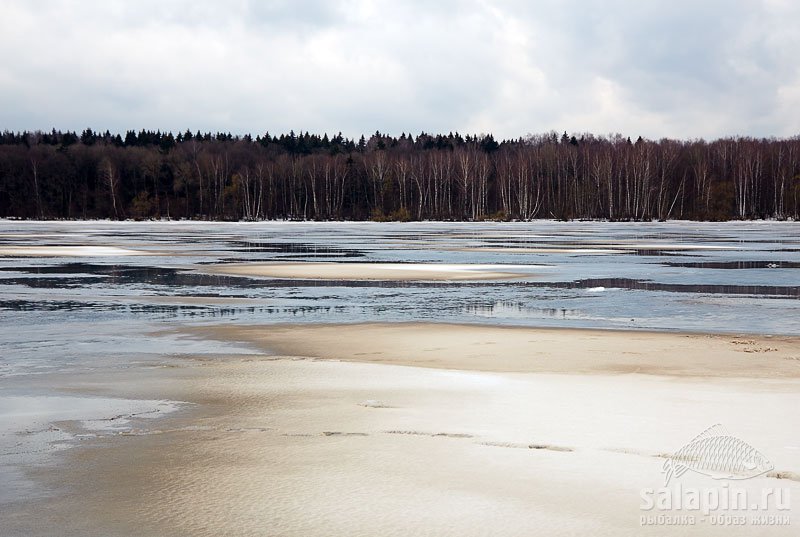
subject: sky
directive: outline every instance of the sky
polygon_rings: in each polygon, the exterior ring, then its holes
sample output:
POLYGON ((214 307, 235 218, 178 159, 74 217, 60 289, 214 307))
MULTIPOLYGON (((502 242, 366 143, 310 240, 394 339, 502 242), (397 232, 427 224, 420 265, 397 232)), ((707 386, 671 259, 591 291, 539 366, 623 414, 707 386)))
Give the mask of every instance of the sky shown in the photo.
POLYGON ((737 135, 786 137, 800 134, 800 4, 793 0, 389 0, 194 0, 78 1, 56 0, 0 0, 0 130, 107 130, 124 133, 127 129, 226 131, 234 134, 299 131, 342 133, 349 137, 373 133, 431 132, 492 133, 500 140, 549 131, 690 139, 737 135))

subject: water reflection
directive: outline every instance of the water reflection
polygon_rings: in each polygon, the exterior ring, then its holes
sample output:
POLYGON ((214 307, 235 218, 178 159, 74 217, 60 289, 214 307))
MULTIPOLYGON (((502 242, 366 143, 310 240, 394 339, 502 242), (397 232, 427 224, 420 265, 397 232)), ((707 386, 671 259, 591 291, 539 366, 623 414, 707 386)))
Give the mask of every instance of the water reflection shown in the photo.
MULTIPOLYGON (((230 251, 245 252, 267 252, 283 254, 296 254, 290 257, 317 257, 317 256, 350 258, 355 257, 364 257, 364 253, 360 251, 356 250, 315 243, 291 242, 272 242, 250 241, 236 241, 232 243, 236 246, 230 251)), ((281 256, 282 259, 290 256, 281 256)))
POLYGON ((175 268, 148 266, 131 266, 118 264, 106 265, 84 263, 67 263, 58 265, 38 266, 0 267, 0 271, 30 274, 34 277, 0 277, 0 285, 22 285, 41 288, 57 288, 83 286, 94 284, 109 286, 144 285, 185 288, 188 287, 256 288, 265 286, 258 280, 234 276, 207 274, 175 268), (57 278, 46 277, 53 274, 62 275, 57 278), (71 274, 72 278, 62 277, 71 274))
POLYGON ((237 315, 282 315, 301 316, 311 314, 331 314, 353 309, 349 306, 334 306, 330 305, 310 306, 257 306, 227 307, 208 305, 148 304, 127 303, 123 304, 118 303, 102 302, 58 300, 41 301, 19 300, 0 300, 0 310, 5 310, 21 312, 36 311, 59 312, 57 311, 71 312, 80 311, 111 312, 135 314, 143 314, 159 317, 212 317, 227 317, 237 315))
POLYGON ((581 310, 564 308, 549 308, 533 307, 525 303, 509 301, 498 301, 491 303, 470 304, 463 307, 463 311, 467 313, 483 316, 508 315, 527 317, 533 316, 540 317, 560 318, 564 319, 585 316, 581 310))

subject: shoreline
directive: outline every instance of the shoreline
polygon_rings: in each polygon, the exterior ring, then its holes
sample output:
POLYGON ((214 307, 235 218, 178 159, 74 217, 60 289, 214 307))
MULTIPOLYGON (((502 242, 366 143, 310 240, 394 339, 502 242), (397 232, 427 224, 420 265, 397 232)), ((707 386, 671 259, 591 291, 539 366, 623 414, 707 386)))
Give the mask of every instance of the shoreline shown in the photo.
POLYGON ((190 218, 119 219, 105 218, 69 218, 33 219, 5 216, 0 216, 0 222, 7 223, 47 223, 58 222, 63 223, 76 222, 137 223, 182 223, 238 224, 255 225, 272 222, 327 225, 340 223, 347 224, 359 223, 400 225, 415 224, 509 224, 542 223, 546 222, 561 223, 601 222, 637 225, 644 224, 687 223, 703 224, 754 223, 792 223, 796 221, 790 217, 785 219, 769 218, 714 220, 679 219, 669 218, 662 221, 657 219, 643 220, 626 219, 612 220, 601 218, 577 218, 565 220, 554 218, 539 218, 527 220, 502 220, 498 219, 474 220, 422 220, 392 221, 388 220, 378 221, 370 219, 354 220, 331 220, 309 219, 305 220, 289 219, 241 220, 233 220, 190 218))

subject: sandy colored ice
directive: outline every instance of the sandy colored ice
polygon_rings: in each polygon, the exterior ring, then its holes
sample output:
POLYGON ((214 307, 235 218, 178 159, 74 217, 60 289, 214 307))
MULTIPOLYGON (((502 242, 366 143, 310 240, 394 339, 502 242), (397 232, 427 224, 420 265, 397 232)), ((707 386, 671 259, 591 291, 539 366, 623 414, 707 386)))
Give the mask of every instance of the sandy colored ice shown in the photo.
MULTIPOLYGON (((88 448, 72 450, 58 469, 44 468, 36 474, 56 492, 56 496, 8 509, 3 523, 9 534, 45 535, 54 527, 63 535, 160 536, 273 535, 299 536, 666 535, 684 535, 685 528, 640 526, 640 489, 662 487, 664 458, 713 423, 720 423, 767 455, 779 471, 800 475, 798 339, 561 330, 543 330, 436 324, 213 327, 189 331, 195 337, 214 337, 262 347, 264 355, 215 360, 186 358, 179 367, 157 370, 129 369, 112 378, 87 372, 76 375, 74 389, 194 402, 187 410, 143 426, 136 435, 106 439, 88 448)), ((755 495, 764 487, 786 487, 798 498, 800 482, 763 476, 740 483, 755 495)), ((691 535, 752 535, 754 528, 697 524, 691 535)), ((692 472, 681 477, 683 486, 710 487, 720 483, 692 472)), ((794 535, 794 526, 766 528, 764 535, 794 535)))
POLYGON ((396 281, 425 280, 443 281, 452 280, 483 280, 517 278, 531 275, 519 270, 523 268, 530 269, 540 268, 532 265, 495 265, 416 263, 346 263, 307 262, 303 263, 251 263, 215 265, 201 270, 218 274, 288 279, 359 280, 392 280, 396 281))
POLYGON ((347 325, 230 326, 192 329, 194 333, 221 339, 252 342, 273 353, 436 368, 502 372, 613 373, 638 373, 704 377, 800 378, 800 339, 780 336, 714 335, 630 331, 508 328, 479 325, 458 325, 434 323, 391 323, 347 325))

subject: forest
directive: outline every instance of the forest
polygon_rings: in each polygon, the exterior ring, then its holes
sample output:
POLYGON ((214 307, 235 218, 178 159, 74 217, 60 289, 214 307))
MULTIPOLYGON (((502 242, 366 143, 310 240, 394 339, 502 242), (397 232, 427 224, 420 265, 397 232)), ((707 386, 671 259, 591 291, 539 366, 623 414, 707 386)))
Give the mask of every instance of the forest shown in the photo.
POLYGON ((800 219, 800 136, 787 139, 724 138, 712 141, 653 140, 554 132, 498 142, 491 135, 429 134, 391 136, 379 133, 358 139, 302 133, 233 136, 227 133, 128 131, 123 135, 85 130, 81 132, 46 131, 0 133, 0 217, 31 219, 167 219, 242 220, 455 220, 459 221, 555 219, 666 220, 800 219))

